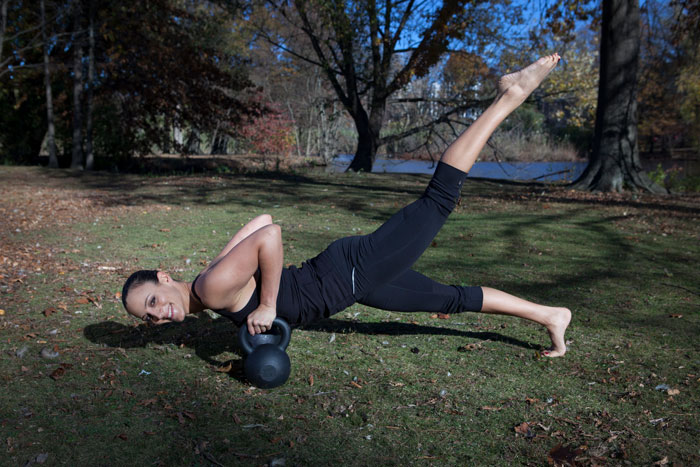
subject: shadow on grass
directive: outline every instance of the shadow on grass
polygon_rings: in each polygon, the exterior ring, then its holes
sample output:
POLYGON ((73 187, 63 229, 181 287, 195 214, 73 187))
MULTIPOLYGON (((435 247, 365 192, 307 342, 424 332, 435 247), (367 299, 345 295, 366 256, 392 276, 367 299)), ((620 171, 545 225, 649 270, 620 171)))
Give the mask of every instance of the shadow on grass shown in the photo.
MULTIPOLYGON (((241 365, 242 360, 220 361, 216 357, 227 352, 234 353, 242 357, 243 353, 237 341, 236 327, 230 321, 223 319, 199 318, 189 317, 179 324, 168 324, 156 327, 143 324, 136 326, 130 326, 112 321, 105 321, 86 326, 83 331, 84 336, 93 343, 107 347, 124 349, 145 348, 148 344, 157 345, 156 349, 168 351, 169 346, 191 348, 199 358, 208 364, 219 367, 230 362, 233 367, 232 376, 242 381, 242 374, 236 371, 241 365)), ((453 336, 484 341, 500 342, 529 350, 539 350, 541 346, 489 331, 464 331, 456 329, 396 322, 361 322, 333 319, 328 319, 304 326, 303 330, 332 333, 354 333, 370 335, 404 336, 415 335, 453 336)))
POLYGON ((174 323, 157 326, 151 326, 144 324, 133 326, 126 325, 112 321, 105 321, 86 326, 83 330, 84 336, 93 343, 107 347, 124 349, 143 348, 150 344, 154 345, 156 350, 170 351, 173 347, 185 347, 193 350, 198 357, 205 362, 216 367, 221 367, 231 362, 232 370, 229 374, 240 381, 244 380, 242 372, 242 359, 225 361, 221 361, 215 357, 227 352, 243 356, 242 350, 238 344, 236 336, 236 328, 233 323, 223 318, 215 320, 206 315, 203 317, 188 317, 181 323, 174 323))
MULTIPOLYGON (((325 194, 316 192, 301 194, 298 188, 305 186, 311 189, 326 188, 337 193, 345 190, 362 190, 367 199, 380 198, 390 194, 418 198, 429 181, 428 175, 392 174, 363 174, 355 177, 346 175, 330 175, 314 171, 302 172, 262 171, 239 174, 219 174, 208 172, 202 174, 140 175, 103 172, 81 172, 66 170, 44 172, 55 180, 74 181, 91 192, 97 190, 110 193, 109 198, 102 201, 107 205, 144 205, 152 203, 182 204, 183 196, 189 198, 187 202, 208 205, 221 205, 235 201, 240 203, 240 189, 249 189, 267 191, 271 181, 278 182, 273 193, 275 197, 288 196, 295 200, 295 204, 302 203, 306 198, 316 200, 325 194), (380 182, 383 177, 392 177, 392 183, 387 185, 380 182), (224 184, 212 184, 212 177, 220 179, 224 184), (211 199, 212 194, 224 195, 215 200, 211 199), (405 182, 396 186, 396 178, 405 182)), ((700 208, 680 203, 674 197, 658 196, 618 196, 602 197, 578 196, 579 191, 571 195, 549 191, 552 187, 559 188, 558 184, 551 185, 539 182, 527 182, 483 179, 470 177, 463 190, 463 196, 512 201, 520 201, 533 190, 544 191, 533 198, 538 201, 586 206, 598 205, 648 209, 690 215, 700 214, 700 208)), ((333 202, 351 211, 358 208, 357 200, 334 197, 333 202)))
POLYGON ((310 331, 345 334, 352 333, 371 335, 403 336, 410 335, 456 336, 484 341, 486 340, 500 342, 530 350, 540 350, 541 346, 490 331, 464 331, 456 329, 396 322, 360 322, 335 319, 332 318, 306 325, 301 328, 310 331))

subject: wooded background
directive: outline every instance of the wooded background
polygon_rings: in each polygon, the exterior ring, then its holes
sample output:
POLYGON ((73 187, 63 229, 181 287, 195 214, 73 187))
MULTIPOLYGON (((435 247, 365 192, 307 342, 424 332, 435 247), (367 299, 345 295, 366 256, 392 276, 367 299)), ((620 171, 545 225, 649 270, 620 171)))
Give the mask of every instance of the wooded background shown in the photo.
POLYGON ((487 157, 513 158, 514 147, 533 142, 551 158, 587 157, 591 162, 576 187, 617 192, 626 189, 661 190, 642 172, 638 151, 656 155, 697 154, 700 147, 700 8, 698 0, 602 0, 549 0, 541 2, 446 0, 289 0, 223 1, 152 0, 137 2, 109 2, 105 0, 0 0, 0 157, 7 163, 36 163, 40 154, 49 154, 49 167, 121 169, 145 154, 293 154, 325 162, 338 153, 355 153, 351 170, 370 170, 376 156, 437 158, 448 143, 473 120, 495 95, 494 80, 546 53, 557 51, 564 58, 558 69, 494 137, 487 157))

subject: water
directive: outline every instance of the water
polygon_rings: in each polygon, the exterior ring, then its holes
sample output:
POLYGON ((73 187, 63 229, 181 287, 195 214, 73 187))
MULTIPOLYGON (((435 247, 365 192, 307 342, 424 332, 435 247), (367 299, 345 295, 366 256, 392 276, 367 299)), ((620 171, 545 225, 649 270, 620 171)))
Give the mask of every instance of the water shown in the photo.
MULTIPOLYGON (((472 168, 469 175, 473 177, 492 179, 554 181, 573 181, 582 173, 588 162, 583 162, 476 162, 472 168)), ((392 173, 425 174, 431 175, 435 169, 435 163, 429 161, 393 159, 377 159, 373 166, 372 173, 392 173)), ((331 164, 331 170, 338 172, 344 171, 349 165, 354 155, 343 154, 336 157, 331 164)))

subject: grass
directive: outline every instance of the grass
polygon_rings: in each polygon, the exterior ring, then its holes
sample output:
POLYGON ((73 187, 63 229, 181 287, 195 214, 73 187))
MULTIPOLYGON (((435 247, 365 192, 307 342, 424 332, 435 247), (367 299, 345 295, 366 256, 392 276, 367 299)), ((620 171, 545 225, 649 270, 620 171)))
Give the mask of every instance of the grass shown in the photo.
POLYGON ((212 314, 152 329, 127 318, 117 295, 126 276, 136 268, 161 268, 189 281, 245 221, 266 211, 283 227, 286 263, 297 264, 321 251, 333 238, 370 232, 398 208, 421 195, 427 177, 386 175, 328 175, 320 173, 175 176, 117 176, 105 173, 86 174, 21 167, 1 167, 0 180, 3 185, 0 296, 2 340, 0 430, 8 465, 45 460, 52 465, 260 465, 285 459, 287 465, 349 464, 481 465, 565 463, 604 464, 700 463, 700 404, 698 231, 699 198, 692 196, 587 195, 541 185, 507 185, 483 181, 466 182, 461 203, 416 268, 446 283, 488 285, 537 301, 570 307, 574 312, 567 356, 555 360, 538 357, 548 338, 537 325, 508 318, 469 313, 438 319, 427 314, 399 314, 356 305, 324 321, 294 331, 288 352, 294 365, 289 382, 277 389, 258 391, 243 381, 235 326, 212 314), (43 348, 60 354, 54 360, 41 357, 43 348))

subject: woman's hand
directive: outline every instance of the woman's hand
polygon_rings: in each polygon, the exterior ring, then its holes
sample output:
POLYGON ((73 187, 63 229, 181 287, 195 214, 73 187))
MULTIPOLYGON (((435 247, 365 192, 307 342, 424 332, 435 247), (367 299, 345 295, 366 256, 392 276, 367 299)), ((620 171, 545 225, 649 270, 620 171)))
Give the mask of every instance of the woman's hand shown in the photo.
POLYGON ((265 332, 271 329, 274 320, 276 316, 276 308, 260 304, 247 318, 247 325, 249 333, 253 335, 265 332))

